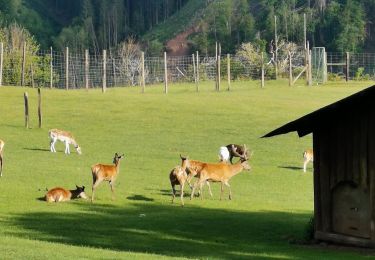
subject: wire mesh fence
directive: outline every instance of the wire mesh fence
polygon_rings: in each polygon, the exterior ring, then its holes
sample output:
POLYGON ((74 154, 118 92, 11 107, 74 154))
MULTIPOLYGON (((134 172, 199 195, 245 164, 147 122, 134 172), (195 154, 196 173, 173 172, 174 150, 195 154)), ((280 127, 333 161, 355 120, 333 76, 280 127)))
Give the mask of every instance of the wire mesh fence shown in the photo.
MULTIPOLYGON (((25 52, 14 50, 4 49, 2 71, 2 85, 19 85, 41 87, 66 88, 72 89, 87 88, 97 88, 102 87, 104 78, 107 87, 120 86, 137 86, 142 84, 142 73, 144 73, 145 84, 152 84, 164 82, 166 74, 169 82, 194 82, 195 78, 194 72, 197 67, 200 80, 215 80, 217 71, 216 57, 208 56, 189 56, 167 57, 166 61, 161 57, 145 57, 143 67, 141 55, 129 57, 116 55, 110 52, 106 56, 72 52, 67 51, 43 50, 35 52, 25 52), (165 75, 165 61, 167 70, 165 75)), ((299 48, 292 53, 279 52, 276 63, 273 53, 265 53, 262 60, 254 61, 233 55, 228 59, 227 55, 221 56, 221 77, 225 78, 230 75, 231 80, 249 79, 254 80, 260 80, 263 66, 266 80, 276 79, 276 64, 278 76, 287 78, 291 67, 294 75, 300 74, 306 66, 306 53, 303 48, 299 48), (228 75, 228 66, 231 70, 228 75)), ((347 64, 349 64, 349 73, 350 79, 375 79, 375 53, 350 53, 349 60, 347 53, 326 53, 328 80, 343 77, 347 70, 347 64)))

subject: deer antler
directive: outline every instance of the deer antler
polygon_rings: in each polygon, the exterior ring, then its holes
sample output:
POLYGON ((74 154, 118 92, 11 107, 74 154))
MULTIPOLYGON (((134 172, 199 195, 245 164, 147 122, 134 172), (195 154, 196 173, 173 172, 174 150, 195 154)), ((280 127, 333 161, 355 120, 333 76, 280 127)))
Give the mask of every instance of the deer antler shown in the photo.
POLYGON ((235 147, 232 143, 231 148, 232 148, 232 152, 235 156, 239 157, 242 157, 242 155, 237 152, 237 147, 235 147))

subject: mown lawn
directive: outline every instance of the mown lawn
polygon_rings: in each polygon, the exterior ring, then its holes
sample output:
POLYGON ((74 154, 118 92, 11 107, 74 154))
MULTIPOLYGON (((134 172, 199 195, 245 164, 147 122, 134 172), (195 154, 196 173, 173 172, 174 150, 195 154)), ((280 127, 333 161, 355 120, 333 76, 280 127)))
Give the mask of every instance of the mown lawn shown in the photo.
POLYGON ((10 87, 0 87, 0 138, 6 142, 4 175, 0 180, 0 246, 1 258, 41 259, 62 258, 117 259, 193 258, 234 259, 238 258, 267 259, 335 259, 369 257, 370 251, 341 250, 322 246, 307 246, 295 242, 303 239, 313 210, 312 166, 305 175, 302 171, 302 151, 311 145, 311 136, 299 139, 295 133, 268 139, 259 138, 264 134, 287 122, 371 85, 371 82, 353 83, 338 83, 309 88, 304 86, 288 87, 287 81, 267 82, 266 89, 260 89, 258 82, 235 82, 231 91, 213 92, 214 83, 201 83, 201 93, 196 93, 194 84, 171 85, 167 95, 163 94, 162 86, 149 87, 143 95, 138 88, 111 88, 103 95, 100 90, 56 90, 42 89, 43 101, 43 128, 37 128, 37 89, 10 87), (188 155, 193 159, 216 162, 219 147, 229 143, 246 143, 254 153, 251 161, 252 171, 239 174, 231 180, 233 200, 219 200, 219 184, 212 184, 214 197, 210 198, 205 190, 205 200, 185 198, 185 207, 181 207, 178 199, 171 205, 171 193, 168 175, 171 168, 180 163, 179 154, 188 155), (91 165, 98 162, 111 163, 115 152, 126 153, 115 185, 116 199, 112 202, 109 185, 103 182, 97 190, 94 204, 82 200, 50 205, 39 199, 44 196, 46 188, 58 186, 73 188, 75 184, 87 186, 87 194, 91 195, 91 165), (61 142, 56 146, 58 153, 49 153, 49 128, 59 128, 71 131, 84 151, 81 157, 74 152, 66 157, 61 142), (23 106, 23 94, 26 90, 30 95, 31 129, 24 129, 23 106))

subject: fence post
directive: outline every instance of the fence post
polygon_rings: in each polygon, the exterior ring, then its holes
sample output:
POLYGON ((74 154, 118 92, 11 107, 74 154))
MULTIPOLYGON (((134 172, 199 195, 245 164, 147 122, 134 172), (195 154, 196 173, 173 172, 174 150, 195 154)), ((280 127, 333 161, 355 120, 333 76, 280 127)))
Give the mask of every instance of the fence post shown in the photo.
POLYGON ((198 93, 199 91, 199 53, 197 50, 196 55, 196 76, 197 82, 196 89, 198 93))
POLYGON ((43 127, 42 126, 42 118, 41 103, 41 91, 39 87, 38 90, 38 116, 39 128, 43 127))
POLYGON ((217 91, 220 91, 221 79, 221 57, 219 54, 217 62, 217 89, 218 87, 217 91))
POLYGON ((26 92, 24 92, 24 99, 25 115, 25 128, 29 128, 29 112, 28 97, 28 93, 26 92))
POLYGON ((346 80, 348 83, 349 79, 350 65, 350 56, 349 52, 346 52, 346 80))
POLYGON ((21 77, 21 86, 24 86, 25 84, 25 73, 26 57, 26 42, 23 42, 23 45, 22 60, 21 77))
POLYGON ((102 92, 105 93, 106 91, 106 50, 103 50, 103 68, 102 83, 102 92))
POLYGON ((70 48, 66 47, 65 58, 65 85, 67 91, 69 88, 69 49, 70 48))
POLYGON ((288 53, 289 59, 289 86, 292 86, 293 85, 293 81, 292 66, 292 58, 290 50, 288 53))
POLYGON ((261 52, 261 88, 264 88, 265 84, 264 77, 265 74, 264 71, 265 73, 264 68, 264 54, 265 53, 261 52))
POLYGON ((323 83, 326 83, 327 81, 328 74, 327 71, 327 54, 325 50, 325 49, 324 47, 323 60, 323 83))
POLYGON ((89 51, 87 48, 85 51, 85 87, 87 91, 89 88, 89 51))
POLYGON ((310 49, 308 52, 309 53, 308 58, 308 63, 309 65, 308 70, 309 68, 308 76, 309 74, 308 81, 308 85, 311 86, 312 86, 312 53, 310 49))
POLYGON ((231 71, 230 60, 230 54, 227 54, 227 69, 228 85, 228 89, 226 90, 230 91, 231 85, 231 73, 230 69, 231 71))
POLYGON ((141 68, 142 84, 141 82, 142 86, 142 93, 145 93, 145 61, 144 52, 141 52, 141 68))
POLYGON ((306 46, 307 46, 305 50, 305 64, 306 70, 305 74, 306 84, 309 85, 309 64, 310 66, 309 61, 309 41, 307 41, 306 46))
POLYGON ((164 80, 165 90, 165 94, 169 93, 168 92, 168 81, 167 66, 167 54, 168 53, 164 52, 164 80))
POLYGON ((3 48, 3 42, 1 42, 0 45, 0 86, 2 86, 2 82, 3 68, 3 53, 4 55, 3 48))
POLYGON ((195 85, 197 84, 196 75, 196 68, 195 59, 195 55, 193 52, 192 56, 193 70, 193 76, 195 85))
POLYGON ((32 63, 30 65, 30 69, 31 83, 32 88, 34 88, 34 74, 33 70, 32 63))
POLYGON ((50 89, 54 88, 53 87, 53 50, 51 45, 50 50, 50 89))

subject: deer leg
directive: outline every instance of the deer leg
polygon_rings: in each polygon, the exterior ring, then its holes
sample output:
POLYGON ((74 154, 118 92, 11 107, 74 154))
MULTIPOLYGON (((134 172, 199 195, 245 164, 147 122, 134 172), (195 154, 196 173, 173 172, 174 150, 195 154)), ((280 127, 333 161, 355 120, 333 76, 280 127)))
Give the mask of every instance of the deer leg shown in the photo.
POLYGON ((173 184, 171 184, 172 188, 172 203, 174 203, 175 196, 176 194, 175 185, 173 184))
POLYGON ((201 181, 200 180, 199 185, 200 197, 202 201, 203 199, 203 186, 205 182, 206 181, 201 181))
POLYGON ((70 154, 70 149, 69 144, 66 140, 65 142, 65 154, 70 154))
POLYGON ((185 182, 182 182, 180 185, 180 197, 182 205, 183 207, 184 205, 184 199, 183 201, 184 193, 184 188, 185 182))
POLYGON ((52 152, 56 152, 55 147, 56 146, 54 146, 57 140, 58 139, 53 139, 55 138, 51 139, 50 146, 50 151, 52 152))
POLYGON ((199 182, 198 180, 196 183, 195 181, 191 194, 190 198, 191 200, 194 196, 196 187, 198 186, 199 182))
POLYGON ((93 184, 92 189, 92 191, 91 202, 95 201, 94 200, 94 193, 95 189, 101 182, 101 180, 96 179, 93 184))
POLYGON ((114 191, 113 182, 111 181, 109 181, 109 183, 111 190, 112 194, 111 199, 114 200, 114 191))
POLYGON ((223 188, 223 184, 221 181, 221 187, 220 200, 222 200, 223 188))
POLYGON ((230 155, 230 160, 231 164, 233 164, 232 159, 233 161, 233 155, 230 155))
POLYGON ((224 184, 228 187, 229 191, 229 200, 233 199, 232 198, 231 188, 228 182, 224 182, 224 184))
POLYGON ((208 187, 211 198, 213 197, 213 195, 211 189, 210 184, 208 180, 206 180, 206 183, 208 187))
POLYGON ((308 161, 306 159, 304 162, 303 168, 303 172, 306 172, 306 169, 308 161))

